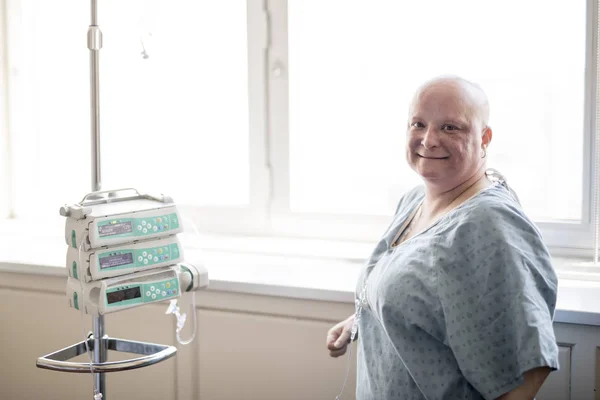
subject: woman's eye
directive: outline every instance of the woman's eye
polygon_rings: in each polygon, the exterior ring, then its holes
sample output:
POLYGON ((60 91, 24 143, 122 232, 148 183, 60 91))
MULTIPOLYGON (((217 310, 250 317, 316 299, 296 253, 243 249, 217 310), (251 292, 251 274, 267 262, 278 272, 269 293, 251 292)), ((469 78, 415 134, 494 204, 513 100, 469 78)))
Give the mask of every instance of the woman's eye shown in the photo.
POLYGON ((446 124, 441 128, 446 131, 455 131, 459 129, 459 128, 453 125, 446 124))

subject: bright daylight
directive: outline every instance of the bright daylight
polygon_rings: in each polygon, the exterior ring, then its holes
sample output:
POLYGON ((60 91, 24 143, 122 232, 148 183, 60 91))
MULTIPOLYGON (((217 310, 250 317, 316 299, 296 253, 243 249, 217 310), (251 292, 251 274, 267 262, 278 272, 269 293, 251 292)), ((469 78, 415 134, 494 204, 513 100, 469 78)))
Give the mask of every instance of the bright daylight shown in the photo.
POLYGON ((221 0, 0 0, 0 300, 1 358, 0 399, 180 400, 289 399, 371 400, 598 400, 600 373, 600 0, 410 0, 221 0))

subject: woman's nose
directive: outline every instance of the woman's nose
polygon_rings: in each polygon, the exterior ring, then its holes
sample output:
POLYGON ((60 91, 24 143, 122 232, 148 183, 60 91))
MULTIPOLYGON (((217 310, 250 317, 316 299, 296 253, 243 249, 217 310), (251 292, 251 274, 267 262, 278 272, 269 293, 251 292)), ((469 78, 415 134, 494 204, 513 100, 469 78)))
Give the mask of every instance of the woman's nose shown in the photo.
POLYGON ((426 149, 430 149, 439 145, 439 133, 436 129, 436 128, 431 126, 427 128, 421 141, 421 143, 426 149))

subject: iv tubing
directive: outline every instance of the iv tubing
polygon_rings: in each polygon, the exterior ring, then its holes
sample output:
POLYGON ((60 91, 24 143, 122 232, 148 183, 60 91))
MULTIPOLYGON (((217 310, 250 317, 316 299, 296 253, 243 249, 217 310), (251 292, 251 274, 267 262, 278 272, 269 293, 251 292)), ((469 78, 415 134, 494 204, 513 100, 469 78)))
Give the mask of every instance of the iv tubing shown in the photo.
POLYGON ((350 368, 350 364, 352 357, 352 344, 353 346, 352 340, 348 345, 349 350, 348 354, 347 361, 345 376, 343 384, 339 393, 336 397, 335 400, 340 400, 346 385, 349 373, 350 368))

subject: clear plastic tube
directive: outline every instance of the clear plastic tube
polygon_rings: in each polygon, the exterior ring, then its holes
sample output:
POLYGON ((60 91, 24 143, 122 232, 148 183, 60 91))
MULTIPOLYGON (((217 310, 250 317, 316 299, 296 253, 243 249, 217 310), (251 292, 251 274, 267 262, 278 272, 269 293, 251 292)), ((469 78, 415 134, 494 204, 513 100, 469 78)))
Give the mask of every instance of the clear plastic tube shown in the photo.
POLYGON ((165 313, 168 314, 174 314, 177 322, 176 331, 176 337, 178 342, 183 345, 187 345, 193 341, 196 335, 197 328, 196 311, 196 302, 195 291, 192 294, 192 308, 193 330, 191 338, 187 340, 182 340, 180 334, 181 330, 184 328, 187 318, 187 314, 180 314, 180 308, 177 304, 177 300, 171 300, 171 302, 165 313))
MULTIPOLYGON (((192 300, 191 309, 193 324, 193 329, 191 337, 187 340, 183 340, 180 335, 180 333, 184 326, 188 314, 181 314, 180 309, 176 301, 171 303, 166 312, 167 314, 171 313, 174 314, 177 320, 176 337, 178 342, 182 345, 190 344, 195 338, 197 331, 196 299, 196 293, 192 292, 192 300)), ((192 220, 182 215, 182 219, 186 222, 190 224, 197 237, 198 241, 197 251, 201 252, 199 245, 201 241, 201 237, 197 227, 192 220)))
POLYGON ((350 365, 352 358, 352 348, 353 342, 352 339, 348 345, 348 353, 346 369, 344 381, 339 393, 336 397, 335 400, 340 400, 346 385, 349 374, 350 369, 350 365))
POLYGON ((197 330, 196 304, 196 294, 194 291, 192 294, 192 310, 193 328, 193 332, 191 337, 187 340, 182 340, 180 334, 181 329, 176 330, 176 337, 179 343, 183 345, 186 345, 191 343, 195 338, 197 330))

